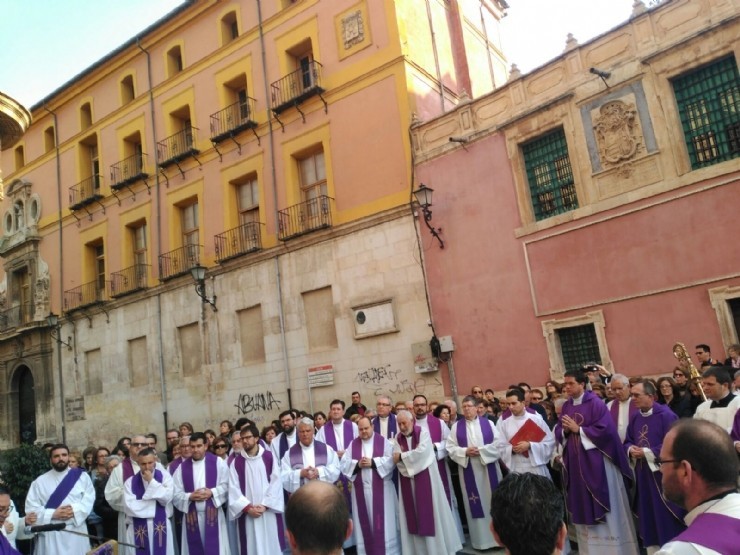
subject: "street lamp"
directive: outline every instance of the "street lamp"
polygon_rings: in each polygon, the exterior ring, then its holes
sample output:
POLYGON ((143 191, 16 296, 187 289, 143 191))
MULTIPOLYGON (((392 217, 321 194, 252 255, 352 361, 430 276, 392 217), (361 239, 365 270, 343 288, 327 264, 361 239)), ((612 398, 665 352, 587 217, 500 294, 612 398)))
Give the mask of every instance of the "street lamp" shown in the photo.
POLYGON ((441 228, 436 228, 431 225, 432 213, 429 207, 432 206, 432 195, 434 190, 421 183, 418 190, 412 191, 416 201, 422 211, 423 215, 423 219, 433 237, 439 241, 440 247, 442 250, 444 247, 444 243, 440 236, 441 228))
POLYGON ((59 332, 60 328, 59 319, 57 315, 52 312, 47 316, 47 321, 50 328, 50 336, 54 339, 59 343, 67 346, 68 350, 72 350, 72 346, 71 343, 72 337, 69 335, 67 341, 65 341, 60 337, 59 332))
POLYGON ((215 293, 211 299, 206 295, 205 276, 207 269, 198 263, 195 266, 191 267, 191 274, 195 282, 195 288, 196 292, 201 299, 203 303, 208 303, 212 307, 214 311, 217 311, 216 302, 217 297, 216 297, 215 293))

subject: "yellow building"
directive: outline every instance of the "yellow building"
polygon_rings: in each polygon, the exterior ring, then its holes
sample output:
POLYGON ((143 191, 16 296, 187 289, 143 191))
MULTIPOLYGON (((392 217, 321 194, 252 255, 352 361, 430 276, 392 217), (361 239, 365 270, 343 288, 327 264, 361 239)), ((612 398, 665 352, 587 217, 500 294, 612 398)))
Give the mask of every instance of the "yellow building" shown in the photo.
POLYGON ((2 292, 6 316, 0 322, 0 443, 17 444, 29 402, 22 392, 31 386, 36 394, 35 423, 23 440, 67 439, 72 445, 106 442, 136 430, 156 430, 189 419, 200 429, 242 416, 267 423, 288 407, 326 411, 329 400, 359 389, 369 406, 381 392, 404 398, 418 391, 441 399, 444 380, 426 351, 431 334, 415 223, 410 209, 412 160, 408 131, 414 117, 427 119, 454 107, 460 99, 486 93, 507 78, 497 25, 507 4, 501 0, 366 0, 341 4, 311 0, 237 0, 230 2, 187 2, 32 107, 34 122, 23 139, 2 155, 9 185, 2 209, 4 274, 2 292), (196 283, 190 271, 205 269, 205 277, 196 283))

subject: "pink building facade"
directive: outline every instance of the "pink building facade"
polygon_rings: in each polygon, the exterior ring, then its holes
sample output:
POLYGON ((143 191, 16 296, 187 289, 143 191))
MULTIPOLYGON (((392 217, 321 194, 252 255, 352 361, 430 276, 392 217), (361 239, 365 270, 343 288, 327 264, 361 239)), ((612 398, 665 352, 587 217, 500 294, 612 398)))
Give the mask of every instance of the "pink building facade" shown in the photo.
POLYGON ((737 11, 732 2, 674 1, 649 10, 638 4, 629 21, 580 47, 572 41, 562 56, 524 76, 513 74, 506 86, 435 119, 415 126, 416 181, 434 189, 433 226, 442 229, 443 249, 420 225, 435 334, 452 337, 454 344, 448 378, 462 395, 474 384, 500 391, 510 384, 525 381, 537 387, 561 377, 565 370, 593 360, 626 375, 668 374, 676 364, 671 347, 681 341, 693 355, 695 344, 710 344, 714 358, 725 359, 727 346, 737 342, 740 325, 740 245, 733 239, 740 192, 737 44, 737 11))

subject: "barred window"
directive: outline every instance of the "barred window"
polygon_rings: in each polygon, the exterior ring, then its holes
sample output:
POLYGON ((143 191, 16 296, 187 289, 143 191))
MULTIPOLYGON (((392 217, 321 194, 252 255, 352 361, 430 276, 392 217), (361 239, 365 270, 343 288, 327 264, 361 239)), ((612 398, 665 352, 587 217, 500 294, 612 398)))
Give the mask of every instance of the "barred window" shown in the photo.
POLYGON ((595 362, 601 365, 601 356, 599 350, 596 332, 594 324, 588 324, 577 326, 557 329, 557 334, 560 344, 564 365, 566 371, 578 369, 588 362, 595 362))
POLYGON ((556 130, 522 145, 522 150, 535 219, 540 220, 578 208, 578 201, 574 183, 572 170, 563 128, 556 130))
POLYGON ((740 156, 740 78, 734 56, 729 56, 675 78, 672 83, 692 168, 697 169, 731 159, 740 156))

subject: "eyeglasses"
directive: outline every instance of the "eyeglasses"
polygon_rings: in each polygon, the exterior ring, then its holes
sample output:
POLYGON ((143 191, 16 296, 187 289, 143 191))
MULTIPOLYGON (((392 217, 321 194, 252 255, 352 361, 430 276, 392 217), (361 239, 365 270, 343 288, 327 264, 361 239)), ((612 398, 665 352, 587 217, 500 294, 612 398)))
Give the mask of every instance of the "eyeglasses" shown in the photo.
POLYGON ((475 394, 478 393, 482 393, 482 390, 474 390, 471 392, 475 394))
POLYGON ((655 466, 659 468, 660 469, 663 464, 670 463, 681 462, 681 460, 677 459, 670 459, 664 460, 659 457, 655 457, 654 462, 655 466))
POLYGON ((139 447, 147 447, 150 445, 147 443, 139 443, 133 442, 135 443, 131 443, 130 446, 139 447))
POLYGON ((214 449, 225 449, 228 447, 224 444, 219 444, 214 446, 214 449))
POLYGON ((378 402, 375 404, 378 406, 390 406, 390 403, 386 403, 378 402))
POLYGON ((10 511, 10 505, 3 507, 0 508, 0 515, 7 515, 10 511))
POLYGON ((253 439, 256 437, 252 435, 245 435, 240 437, 243 442, 244 440, 253 439))

